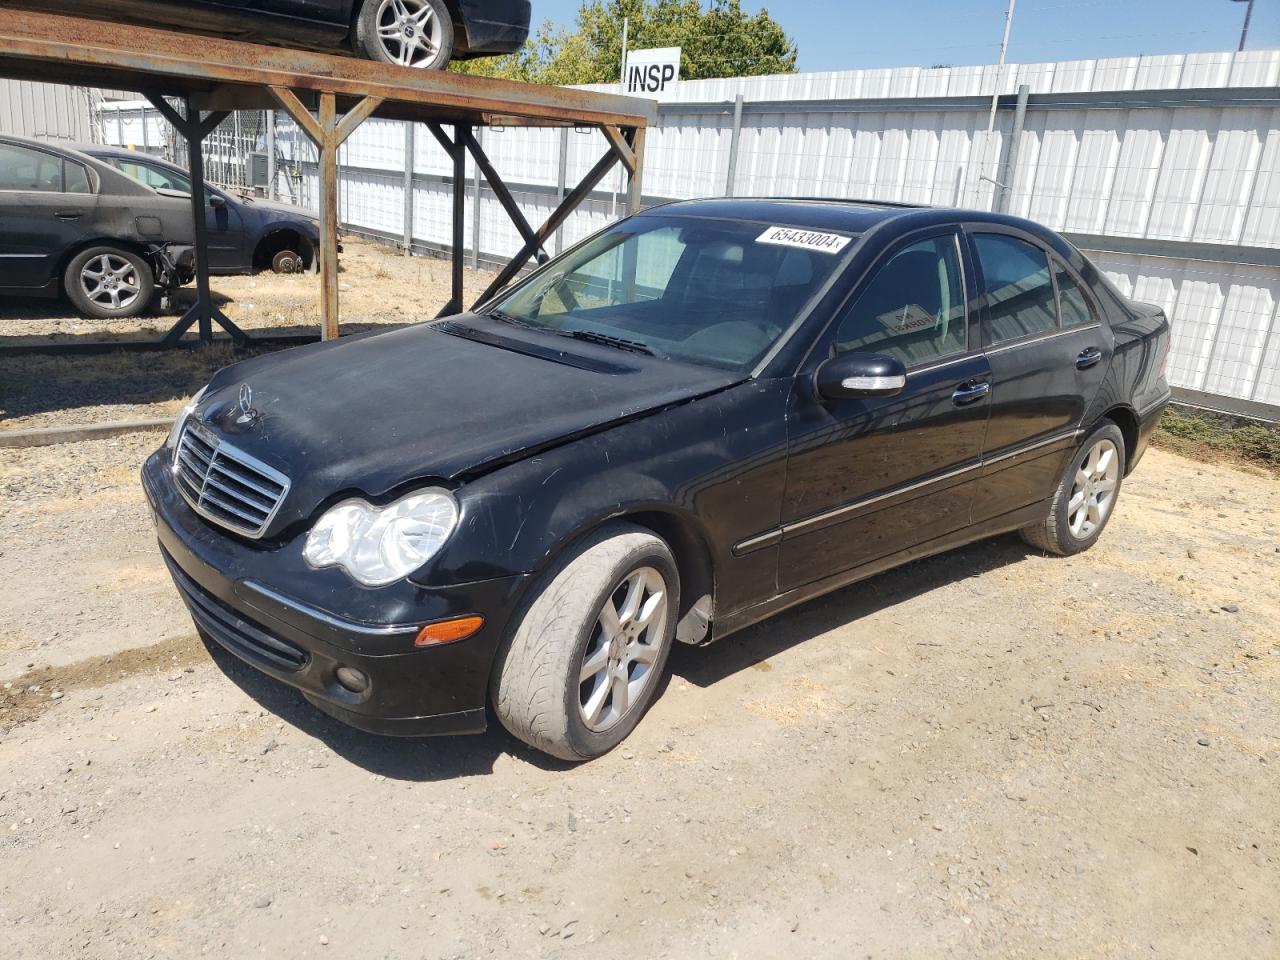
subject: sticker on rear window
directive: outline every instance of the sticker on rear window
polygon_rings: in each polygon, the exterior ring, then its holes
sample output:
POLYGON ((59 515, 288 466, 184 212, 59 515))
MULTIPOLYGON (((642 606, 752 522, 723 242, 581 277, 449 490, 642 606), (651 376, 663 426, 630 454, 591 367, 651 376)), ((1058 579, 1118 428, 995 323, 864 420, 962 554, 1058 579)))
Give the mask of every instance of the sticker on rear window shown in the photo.
POLYGON ((850 243, 852 238, 841 235, 780 226, 776 226, 768 229, 757 238, 757 242, 812 250, 830 254, 837 254, 850 243))

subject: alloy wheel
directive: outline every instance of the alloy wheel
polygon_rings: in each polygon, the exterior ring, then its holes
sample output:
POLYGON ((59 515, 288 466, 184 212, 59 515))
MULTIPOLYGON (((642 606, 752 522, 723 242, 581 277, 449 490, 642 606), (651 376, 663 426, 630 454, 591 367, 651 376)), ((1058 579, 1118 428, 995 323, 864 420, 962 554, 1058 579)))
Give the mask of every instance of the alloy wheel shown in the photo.
POLYGON ((130 307, 139 297, 141 290, 141 280, 135 267, 127 258, 117 254, 104 254, 87 261, 81 270, 80 281, 84 294, 90 301, 113 310, 130 307))
POLYGON ((1072 536, 1078 540, 1084 540, 1090 537, 1103 525, 1114 503, 1119 480, 1119 454, 1113 440, 1103 438, 1093 445, 1077 470, 1067 507, 1068 527, 1072 536))
POLYGON ((655 682, 668 616, 667 585, 658 570, 647 566, 631 572, 604 602, 584 654, 579 673, 579 708, 582 721, 593 732, 604 732, 619 723, 642 697, 648 685, 655 682))
POLYGON ((428 67, 434 63, 440 52, 442 41, 442 27, 432 5, 424 0, 381 0, 376 19, 378 40, 388 60, 399 65, 411 67, 428 67))

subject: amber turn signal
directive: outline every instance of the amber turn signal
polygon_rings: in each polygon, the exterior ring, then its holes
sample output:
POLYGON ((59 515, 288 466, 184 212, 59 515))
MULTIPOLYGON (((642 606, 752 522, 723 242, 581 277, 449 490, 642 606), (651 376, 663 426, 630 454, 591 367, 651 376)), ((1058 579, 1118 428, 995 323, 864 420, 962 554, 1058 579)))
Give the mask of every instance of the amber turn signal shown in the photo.
POLYGON ((420 647, 451 643, 470 637, 482 628, 484 621, 483 616, 468 616, 460 618, 429 624, 422 629, 415 639, 415 646, 420 647))

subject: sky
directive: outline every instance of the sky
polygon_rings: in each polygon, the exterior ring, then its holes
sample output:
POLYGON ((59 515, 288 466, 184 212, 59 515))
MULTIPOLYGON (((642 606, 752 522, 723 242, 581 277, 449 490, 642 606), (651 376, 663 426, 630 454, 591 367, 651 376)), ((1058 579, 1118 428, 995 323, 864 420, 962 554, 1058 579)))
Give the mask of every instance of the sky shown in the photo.
MULTIPOLYGON (((818 71, 876 67, 983 64, 997 61, 1007 0, 774 0, 767 3, 744 0, 744 10, 767 9, 799 45, 799 70, 818 71)), ((1203 51, 1234 51, 1238 44, 1247 3, 1230 0, 1017 0, 1008 56, 1009 62, 1031 62, 1203 51)), ((1280 48, 1280 0, 1256 0, 1246 49, 1280 48)), ((571 27, 580 0, 533 0, 534 22, 550 19, 571 27)))

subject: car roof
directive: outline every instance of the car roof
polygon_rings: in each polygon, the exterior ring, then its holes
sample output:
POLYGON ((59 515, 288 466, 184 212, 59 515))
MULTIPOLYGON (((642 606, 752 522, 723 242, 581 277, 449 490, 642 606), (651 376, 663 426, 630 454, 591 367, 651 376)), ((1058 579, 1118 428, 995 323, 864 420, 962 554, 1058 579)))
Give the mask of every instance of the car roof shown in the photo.
POLYGON ((1068 256, 1073 249, 1059 234, 1039 223, 999 212, 941 207, 884 201, 831 198, 724 198, 673 202, 649 208, 638 216, 674 216, 756 222, 862 235, 884 224, 892 223, 891 236, 913 229, 956 224, 963 222, 997 224, 1015 228, 1031 234, 1068 256))

